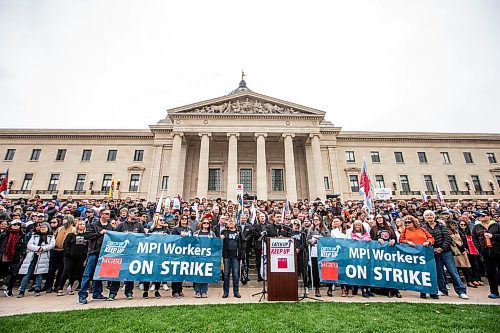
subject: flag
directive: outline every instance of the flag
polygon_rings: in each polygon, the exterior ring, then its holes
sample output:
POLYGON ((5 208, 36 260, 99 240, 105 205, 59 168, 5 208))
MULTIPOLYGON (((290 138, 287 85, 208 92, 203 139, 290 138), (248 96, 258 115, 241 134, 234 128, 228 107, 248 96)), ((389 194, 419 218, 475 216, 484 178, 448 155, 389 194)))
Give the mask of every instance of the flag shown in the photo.
POLYGON ((115 177, 112 177, 111 185, 110 186, 108 192, 108 198, 112 198, 113 196, 114 191, 116 182, 115 181, 115 177))
POLYGON ((365 158, 362 167, 359 192, 363 196, 364 202, 364 204, 371 212, 373 208, 371 197, 371 182, 369 177, 368 174, 366 162, 365 158))
POLYGON ((444 199, 442 194, 436 181, 436 198, 438 203, 440 203, 444 202, 444 199))
POLYGON ((2 198, 8 195, 8 191, 9 175, 9 170, 8 168, 5 172, 5 174, 1 181, 0 186, 0 197, 2 197, 2 198))
POLYGON ((286 217, 290 215, 290 211, 289 202, 290 201, 286 200, 282 210, 281 224, 282 222, 283 224, 286 218, 286 217))
POLYGON ((262 242, 262 246, 261 261, 260 274, 263 280, 267 281, 267 246, 265 240, 265 238, 263 238, 262 242))
POLYGON ((179 194, 178 193, 177 198, 181 204, 183 201, 183 199, 181 195, 179 194))
POLYGON ((237 223, 239 226, 240 222, 240 219, 243 212, 243 196, 242 194, 238 194, 237 197, 238 204, 237 217, 237 223))
POLYGON ((156 208, 155 212, 157 213, 161 213, 162 209, 163 197, 164 193, 163 190, 156 206, 156 208))
POLYGON ((256 209, 255 204, 254 206, 254 202, 252 202, 252 205, 250 211, 251 215, 250 219, 250 223, 253 225, 255 223, 257 210, 256 209))
POLYGON ((422 203, 423 203, 427 202, 427 196, 425 192, 426 191, 422 191, 422 203))

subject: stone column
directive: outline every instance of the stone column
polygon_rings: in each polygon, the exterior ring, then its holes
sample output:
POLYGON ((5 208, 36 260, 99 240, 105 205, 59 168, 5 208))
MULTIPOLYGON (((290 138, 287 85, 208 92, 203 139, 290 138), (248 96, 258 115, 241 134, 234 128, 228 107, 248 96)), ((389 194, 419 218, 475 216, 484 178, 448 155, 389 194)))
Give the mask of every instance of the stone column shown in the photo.
POLYGON ((297 202, 296 176, 295 173, 294 153, 293 144, 293 138, 296 135, 292 133, 283 133, 284 143, 285 167, 286 189, 287 195, 287 199, 291 202, 297 202))
POLYGON ((266 149, 266 143, 265 138, 269 135, 266 133, 255 133, 255 137, 257 138, 257 170, 256 174, 257 178, 257 182, 256 186, 257 190, 257 200, 267 200, 268 196, 267 189, 267 172, 266 149))
POLYGON ((238 167, 237 150, 239 133, 226 133, 229 138, 228 156, 227 179, 227 200, 231 200, 232 202, 236 202, 236 186, 238 182, 238 167))
POLYGON ((163 144, 159 145, 154 145, 153 160, 151 169, 150 178, 149 190, 147 198, 148 201, 152 202, 156 201, 158 193, 158 185, 161 181, 160 174, 162 161, 163 151, 163 144))
POLYGON ((323 164, 320 146, 320 134, 310 134, 312 150, 313 159, 314 163, 314 172, 315 184, 316 196, 320 198, 322 201, 326 200, 326 195, 324 183, 324 177, 323 164))
POLYGON ((200 150, 199 163, 198 177, 197 190, 197 197, 202 198, 207 198, 208 190, 208 184, 209 162, 209 144, 211 133, 198 133, 201 138, 200 150))
POLYGON ((168 175, 169 179, 167 192, 167 196, 173 197, 177 196, 179 187, 178 185, 182 180, 179 173, 179 168, 181 157, 181 152, 182 138, 184 134, 181 132, 175 132, 171 134, 173 135, 172 149, 168 175))

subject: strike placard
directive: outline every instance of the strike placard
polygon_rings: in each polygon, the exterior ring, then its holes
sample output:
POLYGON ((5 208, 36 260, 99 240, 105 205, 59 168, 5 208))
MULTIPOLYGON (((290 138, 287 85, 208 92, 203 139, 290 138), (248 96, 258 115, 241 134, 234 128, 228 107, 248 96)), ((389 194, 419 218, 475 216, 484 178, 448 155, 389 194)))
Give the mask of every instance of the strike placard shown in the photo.
POLYGON ((270 238, 270 258, 267 260, 270 265, 270 272, 276 273, 285 272, 295 272, 295 247, 293 239, 285 238, 270 238))

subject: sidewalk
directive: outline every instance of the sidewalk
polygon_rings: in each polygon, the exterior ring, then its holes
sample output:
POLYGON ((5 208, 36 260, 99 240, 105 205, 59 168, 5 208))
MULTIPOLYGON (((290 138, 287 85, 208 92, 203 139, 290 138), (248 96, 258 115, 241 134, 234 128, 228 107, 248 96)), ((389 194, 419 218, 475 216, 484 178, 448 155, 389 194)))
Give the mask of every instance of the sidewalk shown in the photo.
MULTIPOLYGON (((43 293, 40 297, 36 297, 31 293, 27 293, 24 298, 18 299, 14 296, 10 299, 0 294, 0 316, 5 316, 38 312, 53 312, 80 309, 158 306, 189 305, 222 304, 245 303, 255 303, 259 301, 260 295, 252 297, 252 294, 259 292, 262 288, 240 288, 241 299, 234 298, 230 292, 229 298, 222 299, 222 288, 209 288, 208 298, 198 299, 194 297, 194 292, 192 288, 184 288, 185 297, 181 299, 172 299, 170 291, 161 290, 162 299, 154 299, 153 292, 149 292, 150 299, 142 299, 142 292, 138 287, 134 289, 134 299, 127 301, 121 291, 115 301, 92 301, 89 296, 88 304, 84 305, 77 304, 77 295, 60 296, 43 293)), ((350 298, 340 297, 340 289, 335 290, 333 297, 326 297, 326 288, 321 289, 322 295, 321 299, 327 302, 356 302, 360 303, 379 302, 398 302, 450 304, 489 304, 500 305, 500 300, 493 300, 488 298, 488 286, 476 288, 468 288, 469 300, 461 300, 451 289, 450 296, 442 297, 438 300, 428 299, 424 300, 419 298, 419 293, 411 291, 402 291, 403 298, 399 299, 379 296, 367 299, 357 296, 350 298)))

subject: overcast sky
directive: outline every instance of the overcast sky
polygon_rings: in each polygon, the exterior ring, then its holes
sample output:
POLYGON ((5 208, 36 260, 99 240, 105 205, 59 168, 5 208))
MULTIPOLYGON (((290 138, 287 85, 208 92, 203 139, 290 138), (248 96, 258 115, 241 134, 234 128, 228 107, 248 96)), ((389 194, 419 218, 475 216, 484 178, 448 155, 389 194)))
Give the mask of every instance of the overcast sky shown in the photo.
POLYGON ((347 130, 470 132, 500 133, 500 0, 368 1, 201 1, 103 0, 89 1, 0 0, 0 128, 144 128, 165 117, 167 109, 225 95, 239 84, 241 68, 245 70, 248 87, 256 92, 326 111, 326 119, 347 130))

